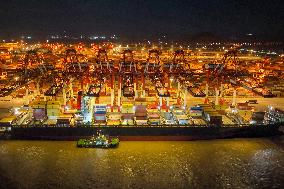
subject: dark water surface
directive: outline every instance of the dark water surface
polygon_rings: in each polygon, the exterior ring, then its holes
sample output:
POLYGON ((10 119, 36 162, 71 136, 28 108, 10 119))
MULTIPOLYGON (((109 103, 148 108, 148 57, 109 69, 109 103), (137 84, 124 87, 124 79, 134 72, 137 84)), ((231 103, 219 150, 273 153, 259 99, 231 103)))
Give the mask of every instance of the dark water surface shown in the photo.
POLYGON ((131 188, 135 189, 144 188, 150 189, 169 188, 204 188, 208 189, 213 188, 284 188, 284 148, 268 139, 232 139, 228 140, 193 141, 185 142, 121 142, 119 148, 115 149, 77 149, 74 142, 36 141, 0 141, 0 188, 20 188, 43 189, 48 188, 53 189, 60 188, 64 189, 71 188, 78 188, 87 189, 100 188, 104 189, 111 188, 131 188))

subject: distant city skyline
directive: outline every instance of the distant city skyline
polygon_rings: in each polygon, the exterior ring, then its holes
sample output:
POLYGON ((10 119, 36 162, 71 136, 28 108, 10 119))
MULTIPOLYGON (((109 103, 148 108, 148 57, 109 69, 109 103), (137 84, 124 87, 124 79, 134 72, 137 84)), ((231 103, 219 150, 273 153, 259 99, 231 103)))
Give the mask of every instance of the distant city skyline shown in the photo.
POLYGON ((284 3, 280 0, 274 0, 270 1, 262 0, 255 1, 245 0, 236 1, 232 0, 219 0, 215 1, 203 0, 182 0, 176 1, 172 0, 166 1, 158 0, 152 1, 148 0, 140 1, 127 0, 121 1, 109 1, 99 0, 95 1, 85 0, 79 0, 69 1, 65 0, 35 1, 27 1, 15 0, 9 1, 1 2, 0 14, 1 18, 0 23, 0 38, 8 38, 24 36, 43 37, 53 35, 66 33, 72 35, 84 35, 88 36, 95 35, 101 35, 110 36, 114 34, 128 39, 157 38, 164 35, 171 39, 186 39, 192 36, 201 34, 205 32, 209 33, 229 39, 247 37, 265 39, 282 40, 284 37, 284 3))

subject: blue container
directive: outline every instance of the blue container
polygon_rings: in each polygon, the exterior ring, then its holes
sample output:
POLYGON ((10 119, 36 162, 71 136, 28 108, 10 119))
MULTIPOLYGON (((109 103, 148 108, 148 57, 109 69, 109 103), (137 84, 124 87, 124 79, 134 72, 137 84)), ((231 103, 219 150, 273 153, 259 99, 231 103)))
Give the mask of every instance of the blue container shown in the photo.
POLYGON ((191 107, 190 110, 197 111, 202 111, 203 109, 204 108, 200 107, 194 106, 196 107, 191 107))

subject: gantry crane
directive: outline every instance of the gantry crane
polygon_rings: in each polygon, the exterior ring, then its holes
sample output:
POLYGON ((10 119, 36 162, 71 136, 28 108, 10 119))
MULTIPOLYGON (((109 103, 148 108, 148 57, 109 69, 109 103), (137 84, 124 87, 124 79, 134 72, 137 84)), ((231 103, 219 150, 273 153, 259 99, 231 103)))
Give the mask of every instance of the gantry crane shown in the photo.
POLYGON ((147 61, 145 65, 144 72, 146 74, 158 74, 162 72, 161 67, 161 63, 160 56, 161 52, 159 50, 155 49, 150 49, 152 50, 149 50, 147 61))
POLYGON ((123 94, 124 96, 129 97, 133 97, 135 96, 136 86, 136 78, 138 73, 137 70, 137 66, 135 61, 134 60, 133 51, 132 51, 128 49, 123 51, 122 60, 120 63, 119 70, 119 93, 121 93, 121 88, 122 86, 123 94))
POLYGON ((186 61, 185 56, 185 52, 182 50, 176 50, 173 55, 172 63, 170 65, 169 72, 172 73, 183 73, 190 69, 190 65, 186 63, 188 62, 186 61))
POLYGON ((113 67, 112 67, 108 58, 107 51, 104 49, 99 49, 97 55, 96 62, 96 66, 97 72, 104 73, 111 73, 113 71, 113 67))
POLYGON ((123 58, 122 56, 123 60, 120 62, 119 71, 121 73, 137 73, 137 69, 136 62, 134 60, 133 51, 129 49, 125 50, 124 50, 122 54, 123 58))
POLYGON ((31 50, 27 51, 24 57, 24 58, 22 66, 23 71, 24 69, 24 74, 26 78, 28 73, 29 72, 33 72, 39 69, 39 72, 40 70, 41 74, 44 74, 47 70, 44 65, 43 63, 44 63, 43 59, 39 56, 36 50, 31 50))
POLYGON ((70 72, 82 72, 81 64, 80 63, 78 59, 77 52, 75 49, 71 48, 70 48, 66 50, 64 60, 64 67, 65 71, 70 72))
MULTIPOLYGON (((207 80, 205 92, 206 94, 205 102, 207 103, 208 101, 208 91, 209 86, 213 87, 215 90, 215 105, 219 105, 219 97, 221 97, 221 102, 223 102, 223 85, 225 82, 228 83, 232 83, 232 81, 235 81, 238 74, 238 56, 237 58, 238 49, 231 49, 224 53, 224 54, 220 62, 220 63, 205 66, 207 74, 207 80)), ((234 89, 233 100, 233 105, 235 104, 236 92, 234 89)))

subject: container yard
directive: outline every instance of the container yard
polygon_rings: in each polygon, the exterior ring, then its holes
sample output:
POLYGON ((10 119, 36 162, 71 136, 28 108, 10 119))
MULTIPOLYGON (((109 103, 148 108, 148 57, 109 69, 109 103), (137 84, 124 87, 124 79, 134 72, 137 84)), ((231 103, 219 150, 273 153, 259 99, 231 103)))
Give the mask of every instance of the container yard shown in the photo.
POLYGON ((41 43, 37 44, 15 43, 8 48, 6 44, 0 44, 6 47, 6 51, 1 54, 1 60, 5 60, 1 67, 0 107, 10 112, 1 117, 0 123, 1 127, 13 128, 56 127, 173 127, 237 127, 272 124, 281 122, 272 115, 282 115, 283 103, 284 78, 282 72, 284 68, 283 57, 269 58, 243 53, 240 46, 235 45, 220 49, 209 49, 204 52, 197 48, 193 49, 147 47, 146 45, 124 45, 111 43, 85 44, 81 43, 77 44, 41 43), (280 111, 272 113, 275 109, 280 111))

